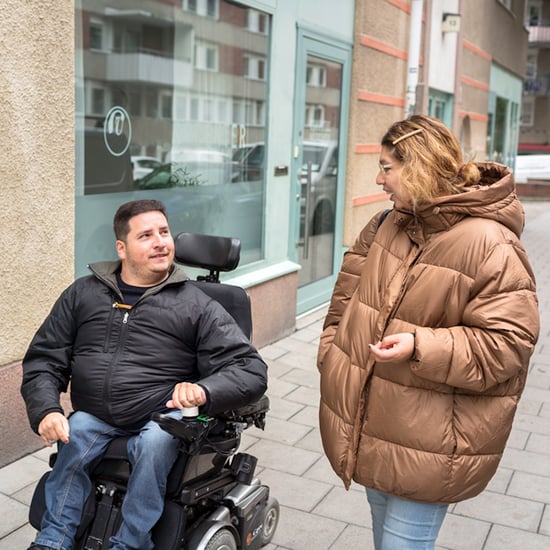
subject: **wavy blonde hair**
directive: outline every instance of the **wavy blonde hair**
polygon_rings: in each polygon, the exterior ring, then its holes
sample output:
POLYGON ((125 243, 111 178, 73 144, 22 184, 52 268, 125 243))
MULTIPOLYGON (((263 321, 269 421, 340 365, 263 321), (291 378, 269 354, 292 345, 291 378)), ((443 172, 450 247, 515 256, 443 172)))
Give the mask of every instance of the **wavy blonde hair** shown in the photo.
POLYGON ((458 142, 452 133, 441 121, 425 115, 413 115, 407 119, 394 123, 382 138, 381 145, 386 147, 397 160, 403 164, 400 183, 406 188, 411 196, 413 211, 421 204, 430 202, 437 197, 464 192, 465 188, 479 182, 480 176, 479 170, 473 161, 464 162, 462 152, 458 142))

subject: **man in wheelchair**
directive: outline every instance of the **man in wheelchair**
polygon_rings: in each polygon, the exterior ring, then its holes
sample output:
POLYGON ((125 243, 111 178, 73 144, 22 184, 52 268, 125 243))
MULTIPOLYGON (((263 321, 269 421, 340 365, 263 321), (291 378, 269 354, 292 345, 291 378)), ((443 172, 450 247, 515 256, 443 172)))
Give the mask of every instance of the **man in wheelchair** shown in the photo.
POLYGON ((58 443, 57 459, 45 484, 45 508, 37 538, 28 550, 70 550, 74 547, 85 503, 94 489, 91 475, 114 438, 127 437, 127 454, 131 468, 121 511, 121 523, 108 543, 110 549, 154 549, 152 530, 163 513, 168 476, 178 456, 181 440, 163 429, 152 417, 181 422, 182 408, 199 407, 201 415, 213 415, 256 402, 267 389, 267 366, 234 319, 221 305, 188 281, 188 276, 174 264, 175 248, 163 203, 152 200, 140 200, 122 204, 113 219, 119 261, 95 263, 89 266, 92 274, 77 280, 63 292, 33 339, 23 361, 22 391, 31 426, 48 446, 58 443), (67 419, 60 403, 60 393, 67 391, 69 384, 73 411, 67 419))

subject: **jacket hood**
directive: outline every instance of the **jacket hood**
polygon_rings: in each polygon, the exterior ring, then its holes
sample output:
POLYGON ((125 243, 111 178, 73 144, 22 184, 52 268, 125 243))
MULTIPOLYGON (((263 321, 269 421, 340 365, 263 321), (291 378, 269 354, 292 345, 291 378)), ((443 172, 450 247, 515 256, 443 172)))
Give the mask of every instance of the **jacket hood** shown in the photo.
POLYGON ((421 206, 417 212, 416 217, 410 213, 400 212, 396 221, 399 225, 408 229, 420 222, 427 233, 445 230, 467 216, 483 218, 497 221, 507 227, 519 238, 524 228, 525 217, 523 208, 515 192, 515 184, 511 170, 506 166, 492 162, 476 163, 481 175, 479 183, 469 187, 462 193, 439 197, 429 204, 421 206))

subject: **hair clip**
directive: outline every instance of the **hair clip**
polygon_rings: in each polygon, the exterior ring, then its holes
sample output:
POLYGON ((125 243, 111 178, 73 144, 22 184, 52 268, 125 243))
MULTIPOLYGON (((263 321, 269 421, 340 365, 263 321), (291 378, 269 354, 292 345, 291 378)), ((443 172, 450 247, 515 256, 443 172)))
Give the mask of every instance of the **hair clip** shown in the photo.
POLYGON ((407 138, 420 133, 424 130, 421 128, 419 128, 403 135, 393 141, 392 140, 392 145, 395 145, 401 141, 407 138))

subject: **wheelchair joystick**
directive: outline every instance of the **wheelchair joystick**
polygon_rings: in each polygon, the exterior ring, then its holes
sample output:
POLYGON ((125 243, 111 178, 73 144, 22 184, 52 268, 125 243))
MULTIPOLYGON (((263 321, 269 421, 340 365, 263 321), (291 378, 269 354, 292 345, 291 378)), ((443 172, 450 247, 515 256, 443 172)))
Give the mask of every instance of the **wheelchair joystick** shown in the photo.
POLYGON ((193 407, 184 407, 181 411, 182 415, 182 419, 195 418, 199 415, 199 407, 195 406, 193 407))

